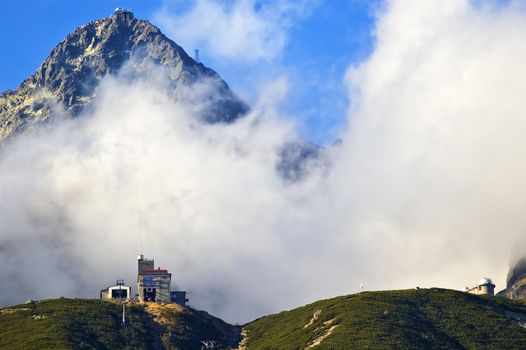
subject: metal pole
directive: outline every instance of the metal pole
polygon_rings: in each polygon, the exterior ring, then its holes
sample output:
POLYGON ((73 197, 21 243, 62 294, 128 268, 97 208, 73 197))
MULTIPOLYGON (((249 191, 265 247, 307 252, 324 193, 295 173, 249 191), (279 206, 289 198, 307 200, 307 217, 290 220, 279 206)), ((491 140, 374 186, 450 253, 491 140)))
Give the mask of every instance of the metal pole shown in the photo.
POLYGON ((127 323, 125 321, 125 305, 123 302, 122 309, 122 322, 123 324, 127 323))

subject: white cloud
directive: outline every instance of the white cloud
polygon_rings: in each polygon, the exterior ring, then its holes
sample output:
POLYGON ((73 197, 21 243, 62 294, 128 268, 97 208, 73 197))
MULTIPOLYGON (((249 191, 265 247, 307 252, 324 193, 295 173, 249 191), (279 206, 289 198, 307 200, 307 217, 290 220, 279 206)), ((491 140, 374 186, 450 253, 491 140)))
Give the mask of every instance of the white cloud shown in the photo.
MULTIPOLYGON (((526 58, 526 14, 514 7, 472 6, 469 1, 414 1, 396 0, 388 2, 388 9, 379 19, 376 30, 377 43, 374 53, 364 64, 349 69, 348 78, 354 105, 350 113, 350 129, 345 138, 347 144, 334 175, 341 177, 332 181, 337 185, 347 181, 348 212, 356 212, 348 221, 350 234, 361 236, 368 256, 394 262, 386 266, 388 277, 376 285, 384 289, 387 279, 395 286, 416 284, 437 285, 460 288, 462 283, 475 283, 480 276, 489 275, 497 280, 499 288, 503 288, 511 248, 526 230, 523 212, 526 202, 524 155, 526 151, 526 101, 523 97, 526 86, 524 62, 526 58)), ((364 273, 377 279, 382 273, 364 268, 364 273)))
POLYGON ((260 60, 271 60, 280 55, 285 46, 287 39, 287 32, 292 26, 294 21, 303 17, 313 8, 315 0, 305 0, 293 2, 281 0, 264 1, 248 0, 238 0, 231 2, 226 2, 215 0, 196 0, 191 8, 182 13, 173 13, 166 7, 154 14, 153 19, 172 38, 185 48, 201 48, 211 55, 236 61, 245 62, 252 62, 260 60))
POLYGON ((203 82, 182 93, 189 98, 174 103, 163 88, 162 75, 153 71, 148 80, 131 83, 124 78, 106 79, 100 88, 95 111, 79 119, 59 122, 54 129, 21 136, 5 146, 0 155, 0 187, 3 200, 0 204, 0 264, 14 267, 0 270, 0 279, 12 281, 12 289, 0 297, 0 304, 24 301, 18 298, 40 298, 64 296, 96 296, 99 289, 119 277, 133 285, 135 259, 142 245, 145 255, 156 258, 156 264, 172 271, 176 285, 188 290, 194 305, 219 313, 234 321, 265 312, 269 305, 263 293, 287 272, 267 268, 272 261, 288 259, 279 228, 296 196, 289 192, 275 168, 279 152, 283 144, 296 138, 291 125, 275 117, 272 105, 286 93, 286 82, 282 81, 266 88, 261 101, 248 116, 231 125, 201 123, 198 119, 199 106, 208 103, 208 87, 203 82))

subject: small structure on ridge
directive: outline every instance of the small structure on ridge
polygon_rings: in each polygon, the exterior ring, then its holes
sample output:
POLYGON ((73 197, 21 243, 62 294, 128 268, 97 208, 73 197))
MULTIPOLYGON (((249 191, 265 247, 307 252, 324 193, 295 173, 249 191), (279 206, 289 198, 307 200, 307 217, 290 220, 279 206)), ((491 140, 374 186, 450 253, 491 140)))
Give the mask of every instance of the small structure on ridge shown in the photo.
POLYGON ((131 295, 131 287, 124 284, 124 280, 117 280, 116 285, 108 287, 100 291, 100 299, 107 300, 129 300, 131 295))
POLYGON ((467 287, 465 288, 465 292, 472 294, 481 295, 494 295, 495 284, 493 282, 490 278, 484 277, 479 282, 476 286, 471 288, 467 287))
POLYGON ((133 13, 131 10, 118 7, 114 10, 114 15, 117 19, 125 21, 130 21, 135 18, 134 17, 133 13))

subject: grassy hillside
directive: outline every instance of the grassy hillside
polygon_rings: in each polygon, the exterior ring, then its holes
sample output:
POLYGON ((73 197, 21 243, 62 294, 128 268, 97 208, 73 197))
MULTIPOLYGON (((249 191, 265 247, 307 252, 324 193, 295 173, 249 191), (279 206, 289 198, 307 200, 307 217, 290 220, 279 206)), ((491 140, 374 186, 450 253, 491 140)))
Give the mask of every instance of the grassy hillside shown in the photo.
POLYGON ((127 323, 122 325, 122 305, 108 301, 77 299, 59 299, 36 302, 0 309, 0 349, 179 349, 200 349, 201 340, 215 340, 224 349, 237 342, 237 330, 224 322, 205 313, 173 305, 153 305, 146 308, 142 304, 127 305, 127 323))
POLYGON ((261 318, 247 325, 243 330, 247 337, 244 342, 247 349, 306 349, 310 346, 316 349, 507 349, 526 349, 526 304, 497 297, 481 297, 451 290, 435 289, 414 290, 367 292, 321 301, 289 311, 261 318))
MULTIPOLYGON (((246 349, 408 349, 526 349, 526 304, 498 297, 481 297, 460 292, 440 289, 421 289, 397 291, 367 292, 320 301, 300 308, 261 318, 246 325, 244 329, 246 336, 242 346, 246 349)), ((239 341, 238 329, 206 313, 170 304, 127 304, 127 324, 121 324, 121 304, 97 300, 73 299, 58 299, 36 302, 0 309, 0 349, 201 349, 201 340, 215 340, 221 350, 231 348, 239 341)))

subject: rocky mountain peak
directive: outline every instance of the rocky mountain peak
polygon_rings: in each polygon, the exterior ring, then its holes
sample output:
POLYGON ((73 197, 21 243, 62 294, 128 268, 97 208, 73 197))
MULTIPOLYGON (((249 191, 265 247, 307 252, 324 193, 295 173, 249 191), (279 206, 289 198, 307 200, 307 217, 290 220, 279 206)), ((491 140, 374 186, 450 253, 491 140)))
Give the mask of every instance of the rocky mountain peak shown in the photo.
POLYGON ((136 19, 131 11, 118 8, 111 16, 90 22, 76 29, 54 48, 34 74, 28 78, 14 91, 5 91, 0 98, 0 140, 46 121, 50 116, 53 106, 58 103, 72 118, 90 107, 96 95, 97 88, 101 80, 108 75, 116 74, 127 62, 131 63, 134 71, 138 73, 145 72, 151 64, 164 68, 174 90, 179 85, 190 85, 204 78, 215 80, 214 103, 202 118, 209 122, 231 122, 249 109, 230 89, 217 73, 192 59, 181 47, 167 37, 156 27, 147 21, 136 19))

